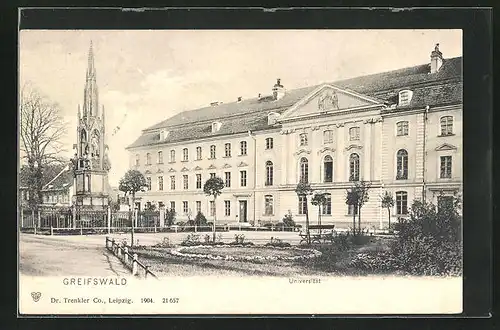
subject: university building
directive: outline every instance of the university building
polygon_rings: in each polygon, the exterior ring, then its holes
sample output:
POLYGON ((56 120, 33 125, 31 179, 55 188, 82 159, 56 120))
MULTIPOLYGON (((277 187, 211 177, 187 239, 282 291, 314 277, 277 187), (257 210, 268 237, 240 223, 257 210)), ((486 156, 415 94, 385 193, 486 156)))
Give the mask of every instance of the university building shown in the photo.
POLYGON ((294 190, 300 180, 308 180, 313 190, 329 193, 329 204, 320 210, 309 204, 309 213, 312 224, 316 221, 318 212, 322 212, 322 223, 344 228, 351 226, 353 209, 345 204, 346 189, 352 186, 354 181, 370 181, 369 200, 362 208, 362 224, 367 227, 383 228, 388 220, 387 210, 380 208, 380 196, 386 191, 391 192, 396 202, 391 214, 395 218, 406 215, 414 199, 445 202, 462 191, 462 58, 444 58, 437 44, 428 63, 402 69, 292 90, 287 90, 280 78, 270 87, 269 94, 227 103, 214 102, 206 107, 181 113, 144 130, 139 138, 127 148, 130 153, 130 168, 139 170, 145 175, 149 190, 137 195, 140 208, 150 203, 175 209, 178 221, 184 221, 202 211, 211 221, 216 207, 217 223, 228 224, 236 222, 254 224, 280 221, 289 210, 297 223, 305 223, 305 202, 298 198, 294 190), (212 176, 220 176, 227 184, 214 206, 212 198, 203 195, 203 183, 212 176))

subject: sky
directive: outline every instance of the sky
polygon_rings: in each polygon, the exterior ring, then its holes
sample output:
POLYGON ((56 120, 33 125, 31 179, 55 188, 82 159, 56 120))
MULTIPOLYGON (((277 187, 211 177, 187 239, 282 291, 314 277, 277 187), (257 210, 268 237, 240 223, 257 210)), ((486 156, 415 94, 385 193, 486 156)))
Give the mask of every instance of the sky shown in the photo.
POLYGON ((21 30, 19 41, 19 72, 21 85, 28 82, 49 99, 60 104, 69 131, 64 139, 68 157, 72 156, 72 146, 76 141, 77 108, 82 104, 89 46, 92 40, 94 54, 100 106, 104 105, 106 113, 106 136, 112 168, 109 174, 110 185, 115 186, 128 169, 128 152, 124 149, 140 136, 142 130, 183 111, 207 106, 213 101, 234 102, 239 97, 252 98, 260 94, 267 95, 279 77, 286 90, 428 63, 435 44, 439 43, 444 58, 462 56, 462 30, 188 30, 21 30))

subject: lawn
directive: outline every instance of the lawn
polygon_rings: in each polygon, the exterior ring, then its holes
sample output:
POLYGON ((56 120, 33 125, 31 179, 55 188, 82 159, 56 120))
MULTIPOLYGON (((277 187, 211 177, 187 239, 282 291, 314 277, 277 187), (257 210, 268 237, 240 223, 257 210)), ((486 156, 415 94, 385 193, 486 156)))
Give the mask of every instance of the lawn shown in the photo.
MULTIPOLYGON (((132 248, 133 253, 137 253, 140 261, 150 266, 151 271, 160 277, 167 276, 192 276, 207 275, 230 276, 238 275, 253 276, 274 276, 281 277, 304 276, 321 276, 342 275, 349 276, 366 274, 367 273, 349 266, 350 259, 358 253, 369 251, 381 251, 387 248, 388 239, 372 237, 365 245, 352 245, 344 250, 330 244, 312 245, 308 247, 319 251, 323 254, 315 258, 303 260, 276 260, 268 261, 254 260, 250 261, 230 260, 212 260, 181 257, 170 254, 172 247, 157 247, 145 246, 132 248)), ((211 254, 225 255, 229 253, 233 255, 245 255, 249 252, 248 248, 229 248, 211 247, 211 254)), ((284 253, 290 253, 290 251, 265 247, 258 247, 259 253, 278 255, 284 253)), ((203 248, 193 248, 182 252, 207 253, 203 248)), ((296 247, 307 248, 302 245, 296 247)))

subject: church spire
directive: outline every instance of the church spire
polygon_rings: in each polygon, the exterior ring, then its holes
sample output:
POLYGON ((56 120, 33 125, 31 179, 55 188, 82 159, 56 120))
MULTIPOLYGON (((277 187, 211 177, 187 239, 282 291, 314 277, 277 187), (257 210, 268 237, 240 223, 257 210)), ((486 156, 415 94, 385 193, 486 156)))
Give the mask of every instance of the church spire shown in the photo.
POLYGON ((83 115, 84 118, 98 116, 98 90, 96 80, 96 71, 94 61, 94 54, 92 40, 90 44, 88 56, 88 64, 86 78, 85 88, 84 92, 83 115))

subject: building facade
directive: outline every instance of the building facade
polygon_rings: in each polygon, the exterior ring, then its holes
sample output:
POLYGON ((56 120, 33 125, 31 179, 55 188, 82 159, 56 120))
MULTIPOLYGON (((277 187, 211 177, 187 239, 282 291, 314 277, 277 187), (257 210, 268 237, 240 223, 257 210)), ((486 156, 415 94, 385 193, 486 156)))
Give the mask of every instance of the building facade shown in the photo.
POLYGON ((437 44, 428 63, 398 70, 287 91, 279 79, 272 87, 271 94, 227 104, 215 102, 208 107, 184 112, 144 130, 141 136, 127 148, 130 153, 130 168, 137 169, 145 175, 149 190, 137 195, 141 208, 149 202, 175 209, 178 221, 192 218, 199 210, 212 220, 216 209, 217 223, 242 223, 255 224, 280 221, 289 211, 297 223, 305 223, 305 201, 296 197, 295 188, 300 179, 309 182, 314 191, 328 193, 330 203, 320 209, 309 204, 309 215, 313 224, 320 211, 323 223, 346 228, 352 223, 352 209, 345 204, 346 189, 352 186, 354 181, 370 181, 369 199, 362 209, 363 226, 381 228, 387 224, 387 211, 381 208, 380 197, 386 190, 394 196, 393 220, 407 214, 413 200, 422 199, 436 203, 448 200, 462 192, 462 57, 444 59, 437 44), (203 183, 213 175, 223 178, 227 186, 215 202, 203 194, 203 183))

